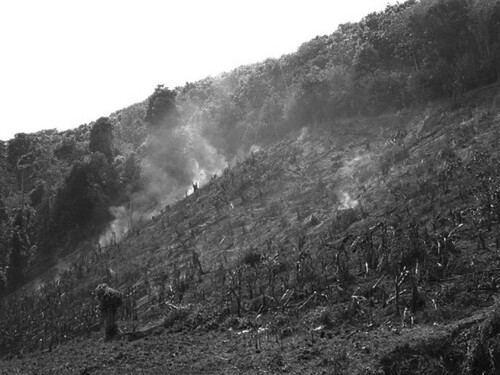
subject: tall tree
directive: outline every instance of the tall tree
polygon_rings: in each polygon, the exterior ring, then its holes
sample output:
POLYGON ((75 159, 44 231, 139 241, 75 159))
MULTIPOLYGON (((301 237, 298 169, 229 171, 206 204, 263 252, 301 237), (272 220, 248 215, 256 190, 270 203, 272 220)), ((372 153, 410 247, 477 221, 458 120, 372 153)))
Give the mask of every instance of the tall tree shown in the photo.
POLYGON ((19 162, 23 155, 27 154, 29 152, 32 142, 32 138, 29 134, 23 133, 19 133, 14 136, 14 138, 8 141, 7 150, 7 160, 9 167, 13 169, 17 168, 19 162))
POLYGON ((90 133, 90 137, 89 150, 92 152, 99 152, 103 154, 106 158, 108 162, 112 162, 114 156, 113 145, 113 127, 109 120, 109 118, 105 117, 100 117, 93 126, 90 133))
POLYGON ((158 85, 153 93, 148 100, 148 106, 145 118, 145 121, 157 128, 166 128, 168 129, 176 127, 179 123, 179 115, 176 104, 176 92, 164 87, 164 85, 158 85))
POLYGON ((20 285, 24 280, 28 266, 29 258, 29 240, 27 236, 27 228, 30 224, 31 218, 25 218, 22 210, 19 210, 16 215, 13 224, 10 240, 10 252, 8 262, 8 266, 6 274, 7 277, 8 289, 12 291, 20 285))
MULTIPOLYGON (((62 237, 71 230, 80 229, 100 230, 111 218, 108 209, 113 202, 113 198, 118 196, 115 173, 103 154, 99 152, 94 152, 86 161, 75 163, 61 188, 56 195, 53 214, 54 220, 52 232, 62 237)), ((78 230, 76 234, 79 236, 85 235, 82 230, 78 230)))

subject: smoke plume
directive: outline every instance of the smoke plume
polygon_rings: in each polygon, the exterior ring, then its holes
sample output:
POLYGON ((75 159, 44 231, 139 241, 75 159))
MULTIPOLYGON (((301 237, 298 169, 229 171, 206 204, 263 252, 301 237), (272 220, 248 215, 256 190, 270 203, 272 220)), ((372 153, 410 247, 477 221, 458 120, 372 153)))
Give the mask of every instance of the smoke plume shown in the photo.
POLYGON ((192 125, 185 125, 172 128, 154 129, 141 148, 141 170, 140 189, 132 195, 128 204, 120 207, 114 207, 110 210, 115 219, 110 223, 107 229, 101 236, 99 242, 105 247, 114 241, 118 241, 132 228, 155 215, 165 206, 183 198, 187 194, 193 193, 193 184, 201 186, 205 183, 215 174, 219 174, 227 164, 226 158, 213 147, 210 143, 201 133, 199 127, 192 125))
POLYGON ((359 204, 359 200, 354 199, 346 192, 341 192, 342 196, 340 199, 340 206, 337 208, 340 210, 344 210, 356 208, 359 204))

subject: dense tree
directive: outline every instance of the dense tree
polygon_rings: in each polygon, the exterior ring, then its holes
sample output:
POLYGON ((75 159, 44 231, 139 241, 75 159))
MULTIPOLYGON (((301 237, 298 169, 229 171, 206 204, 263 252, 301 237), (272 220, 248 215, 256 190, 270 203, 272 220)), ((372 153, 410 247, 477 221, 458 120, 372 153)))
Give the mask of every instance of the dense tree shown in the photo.
POLYGON ((163 85, 158 85, 153 93, 148 100, 148 106, 145 118, 144 120, 156 128, 165 128, 170 129, 176 127, 179 123, 179 116, 176 104, 176 92, 164 87, 163 85))
POLYGON ((93 126, 90 133, 90 137, 89 150, 92 152, 98 152, 104 155, 110 164, 112 161, 114 156, 113 145, 113 127, 109 120, 109 118, 105 117, 100 117, 93 126))
POLYGON ((77 162, 72 168, 62 187, 58 192, 55 199, 54 208, 54 222, 52 230, 57 234, 61 235, 77 228, 86 228, 91 231, 99 231, 111 217, 108 211, 108 209, 112 203, 112 197, 117 195, 116 183, 114 172, 103 154, 99 152, 94 152, 89 159, 82 162, 77 162))
POLYGON ((7 143, 1 140, 0 141, 0 167, 2 167, 5 165, 6 161, 7 147, 7 143))
POLYGON ((124 167, 123 176, 126 183, 130 184, 134 184, 138 182, 140 178, 140 166, 139 161, 136 154, 135 153, 131 153, 127 159, 126 159, 124 167))
POLYGON ((64 137, 58 146, 54 149, 54 155, 60 160, 66 161, 70 163, 74 161, 77 153, 77 143, 74 137, 64 137))
POLYGON ((45 186, 43 182, 39 181, 34 188, 29 194, 29 195, 31 206, 36 207, 41 204, 44 198, 46 192, 45 190, 45 186))
POLYGON ((17 133, 14 138, 8 141, 7 150, 7 161, 10 168, 17 168, 19 162, 22 156, 26 155, 29 151, 32 143, 32 139, 31 135, 24 133, 17 133))
POLYGON ((29 207, 25 210, 17 210, 12 226, 10 237, 10 251, 8 259, 8 265, 6 275, 8 289, 13 290, 19 286, 24 281, 32 259, 34 255, 34 250, 33 243, 36 242, 36 212, 29 207))

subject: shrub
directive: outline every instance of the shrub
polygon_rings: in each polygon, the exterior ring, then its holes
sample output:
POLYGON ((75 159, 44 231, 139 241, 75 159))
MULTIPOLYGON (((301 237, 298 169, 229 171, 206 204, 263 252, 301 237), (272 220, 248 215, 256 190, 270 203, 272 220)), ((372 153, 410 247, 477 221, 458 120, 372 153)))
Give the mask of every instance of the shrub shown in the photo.
POLYGON ((100 310, 105 322, 105 339, 106 341, 110 340, 114 338, 118 332, 118 327, 116 323, 116 312, 123 302, 123 298, 121 292, 108 286, 107 284, 99 284, 96 289, 96 297, 99 304, 99 310, 100 310))

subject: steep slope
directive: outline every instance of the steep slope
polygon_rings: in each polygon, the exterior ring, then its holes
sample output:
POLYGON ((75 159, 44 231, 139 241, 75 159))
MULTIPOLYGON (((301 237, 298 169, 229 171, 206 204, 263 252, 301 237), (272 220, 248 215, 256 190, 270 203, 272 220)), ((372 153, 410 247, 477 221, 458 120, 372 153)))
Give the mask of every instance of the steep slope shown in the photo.
MULTIPOLYGON (((458 107, 442 102, 426 109, 378 117, 349 119, 332 127, 305 128, 231 166, 184 199, 160 210, 151 219, 135 222, 121 240, 106 247, 88 246, 55 281, 45 283, 35 295, 10 300, 1 309, 1 351, 9 357, 32 350, 52 351, 1 363, 2 371, 58 371, 95 373, 162 372, 171 367, 179 373, 196 373, 211 365, 214 373, 257 373, 261 372, 318 373, 325 371, 366 373, 428 370, 454 373, 459 362, 471 373, 475 373, 482 353, 496 353, 495 329, 498 314, 493 308, 500 277, 500 192, 499 159, 500 87, 496 85, 469 94, 458 107), (125 293, 119 324, 131 342, 101 343, 94 331, 99 322, 91 292, 99 282, 106 281, 125 293), (259 338, 259 328, 273 340, 259 338), (452 342, 456 351, 444 349, 452 342), (430 351, 439 344, 443 351, 430 351), (201 348, 212 348, 206 355, 201 348)), ((495 363, 492 359, 481 371, 493 371, 495 363)))
MULTIPOLYGON (((173 90, 160 84, 146 100, 115 112, 109 116, 64 132, 48 130, 32 134, 17 134, 12 140, 0 143, 0 297, 16 290, 27 281, 35 279, 89 238, 101 234, 110 220, 113 206, 125 213, 127 205, 141 214, 199 180, 202 171, 208 174, 219 173, 227 162, 247 155, 252 146, 265 147, 285 138, 296 129, 327 124, 341 133, 342 123, 355 116, 375 116, 383 113, 413 109, 433 101, 451 98, 456 105, 467 98, 467 92, 497 82, 500 76, 500 0, 477 1, 463 0, 409 0, 401 4, 388 5, 384 11, 370 14, 358 22, 341 25, 330 35, 319 36, 301 45, 296 52, 250 65, 242 66, 222 74, 186 84, 173 90)), ((395 133, 393 153, 387 155, 382 172, 387 173, 393 158, 405 157, 405 149, 396 144, 406 136, 395 133)))

